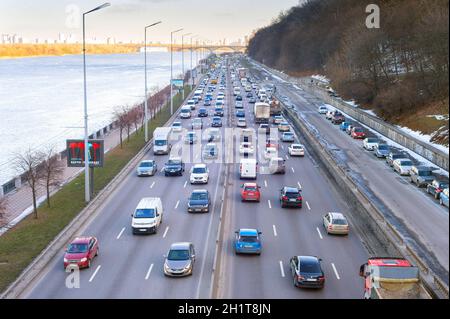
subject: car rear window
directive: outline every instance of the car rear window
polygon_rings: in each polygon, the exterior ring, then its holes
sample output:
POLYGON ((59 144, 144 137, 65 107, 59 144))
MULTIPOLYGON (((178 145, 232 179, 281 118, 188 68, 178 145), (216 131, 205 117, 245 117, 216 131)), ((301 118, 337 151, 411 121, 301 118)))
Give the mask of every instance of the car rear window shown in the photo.
POLYGON ((344 219, 333 219, 333 224, 338 225, 346 225, 348 224, 346 220, 344 219))
POLYGON ((254 243, 258 241, 256 236, 240 236, 239 240, 243 242, 254 243))
POLYGON ((317 262, 308 261, 300 260, 300 272, 309 273, 321 273, 321 269, 319 263, 317 262))
POLYGON ((295 198, 299 196, 300 194, 297 192, 286 192, 286 196, 289 198, 295 198))
POLYGON ((255 186, 246 186, 245 189, 247 191, 257 191, 257 187, 255 186))

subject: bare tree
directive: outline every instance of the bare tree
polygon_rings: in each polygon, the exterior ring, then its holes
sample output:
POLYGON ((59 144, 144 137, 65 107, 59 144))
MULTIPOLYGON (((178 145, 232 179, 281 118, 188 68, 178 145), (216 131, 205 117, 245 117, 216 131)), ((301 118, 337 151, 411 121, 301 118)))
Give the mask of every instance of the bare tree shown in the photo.
POLYGON ((31 151, 33 150, 29 149, 21 155, 21 153, 17 153, 14 158, 14 166, 17 172, 21 174, 22 178, 27 184, 30 188, 32 192, 33 212, 36 219, 38 218, 37 205, 37 188, 42 178, 41 169, 40 165, 43 161, 44 157, 41 152, 31 151))
POLYGON ((60 184, 62 180, 62 175, 64 170, 64 166, 61 161, 58 160, 56 151, 54 147, 48 147, 43 153, 44 162, 42 168, 42 177, 41 184, 46 187, 47 206, 50 207, 50 189, 52 186, 56 186, 60 184))
POLYGON ((120 107, 122 108, 117 108, 114 110, 113 117, 119 128, 120 144, 120 148, 123 148, 123 130, 125 129, 126 125, 126 108, 124 107, 120 107))
POLYGON ((6 222, 5 218, 6 210, 7 201, 6 197, 0 197, 0 227, 4 226, 4 225, 6 222))

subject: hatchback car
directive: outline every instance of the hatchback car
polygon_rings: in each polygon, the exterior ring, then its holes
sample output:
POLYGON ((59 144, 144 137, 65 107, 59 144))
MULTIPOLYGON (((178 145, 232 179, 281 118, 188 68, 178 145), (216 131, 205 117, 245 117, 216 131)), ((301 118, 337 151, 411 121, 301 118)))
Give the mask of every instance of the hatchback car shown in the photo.
POLYGON ((280 190, 280 194, 279 198, 280 202, 282 208, 289 207, 297 207, 301 208, 302 206, 302 196, 301 191, 299 188, 295 187, 284 187, 280 190))
POLYGON ((278 125, 278 131, 282 132, 286 132, 290 131, 290 127, 288 123, 284 121, 282 122, 278 125))
POLYGON ((281 140, 284 142, 293 142, 295 141, 295 137, 293 133, 291 132, 284 132, 283 134, 282 132, 281 140))
POLYGON ((359 127, 353 127, 351 133, 351 137, 355 139, 363 139, 367 136, 366 135, 364 131, 363 128, 359 127))
POLYGON ((435 179, 432 182, 427 185, 427 193, 432 195, 436 198, 434 199, 439 199, 441 194, 443 190, 449 187, 449 182, 447 181, 435 179))
POLYGON ((335 111, 331 119, 331 123, 334 124, 340 124, 345 121, 345 118, 343 114, 337 111, 335 111))
POLYGON ((209 171, 206 165, 204 164, 196 164, 191 168, 190 175, 190 183, 192 184, 196 184, 198 183, 203 184, 207 184, 209 179, 209 171))
POLYGON ((204 106, 211 106, 211 99, 205 99, 203 105, 204 106))
POLYGON ((341 131, 346 131, 347 127, 351 124, 349 122, 345 122, 345 121, 341 123, 340 127, 339 127, 341 131))
POLYGON ((255 254, 260 255, 262 250, 261 235, 262 233, 256 229, 250 229, 244 228, 237 231, 235 231, 234 248, 236 254, 255 254))
POLYGON ((222 127, 222 121, 221 117, 216 116, 212 118, 211 125, 213 127, 222 127))
POLYGON ((214 116, 216 116, 223 117, 224 115, 224 111, 223 107, 219 106, 220 107, 215 107, 214 112, 214 116))
POLYGON ((93 259, 98 255, 99 251, 99 246, 97 238, 93 237, 77 237, 68 245, 64 257, 64 270, 68 267, 89 268, 93 259))
POLYGON ((182 123, 178 121, 174 121, 176 122, 173 122, 172 126, 170 127, 172 127, 172 131, 175 132, 181 132, 183 128, 182 125, 182 123))
POLYGON ((321 266, 321 259, 315 256, 295 256, 290 259, 290 266, 294 287, 323 288, 325 281, 325 276, 321 266))
POLYGON ((261 197, 260 190, 260 186, 259 186, 255 183, 245 183, 241 185, 241 200, 244 201, 254 201, 259 202, 261 197))
POLYGON ((157 165, 155 161, 153 160, 142 160, 137 168, 137 176, 153 176, 157 171, 157 165))
POLYGON ((247 127, 247 123, 245 119, 246 118, 239 118, 237 121, 237 127, 247 127))
POLYGON ((305 154, 304 146, 300 144, 291 144, 288 149, 288 152, 290 156, 304 156, 305 154))
POLYGON ((250 92, 249 91, 246 95, 247 98, 252 98, 253 96, 254 95, 250 92))
POLYGON ((236 101, 235 104, 235 108, 238 109, 243 109, 244 107, 242 101, 236 101))
POLYGON ((349 225, 344 215, 340 213, 334 212, 328 212, 323 218, 323 225, 328 235, 329 234, 338 234, 347 235, 349 232, 349 225))
POLYGON ((164 269, 164 273, 166 276, 177 277, 192 275, 194 265, 195 261, 195 253, 194 244, 187 242, 180 242, 172 244, 166 256, 165 254, 164 269))
POLYGON ((192 191, 192 192, 188 200, 188 211, 189 213, 198 212, 209 212, 210 204, 210 198, 208 190, 204 189, 199 189, 192 191))

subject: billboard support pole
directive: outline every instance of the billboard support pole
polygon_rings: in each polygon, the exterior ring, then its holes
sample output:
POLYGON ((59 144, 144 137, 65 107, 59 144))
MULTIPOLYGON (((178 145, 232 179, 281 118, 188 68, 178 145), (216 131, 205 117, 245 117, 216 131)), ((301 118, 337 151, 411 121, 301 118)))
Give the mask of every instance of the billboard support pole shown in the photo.
POLYGON ((90 184, 91 198, 95 197, 94 196, 94 167, 89 167, 90 175, 90 184))

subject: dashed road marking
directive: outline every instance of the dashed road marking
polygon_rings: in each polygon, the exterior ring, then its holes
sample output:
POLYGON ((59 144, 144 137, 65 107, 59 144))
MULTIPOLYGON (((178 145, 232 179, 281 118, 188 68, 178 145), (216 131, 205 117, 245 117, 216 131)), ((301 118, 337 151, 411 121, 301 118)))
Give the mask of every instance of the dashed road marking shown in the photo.
POLYGON ((289 156, 286 154, 285 156, 287 160, 289 160, 289 156))
POLYGON ((125 230, 125 228, 124 226, 116 238, 117 239, 119 239, 125 230))
POLYGON ((153 181, 150 187, 152 189, 154 187, 155 183, 155 181, 153 181))
POLYGON ((163 238, 165 238, 169 229, 169 226, 167 226, 163 235, 163 238))
POLYGON ((334 264, 335 263, 331 263, 333 269, 336 276, 339 281, 340 279, 340 278, 336 268, 334 264))
POLYGON ((311 210, 310 206, 307 200, 306 203, 308 210, 311 210))
POLYGON ((285 277, 284 268, 283 270, 283 265, 282 261, 279 261, 280 269, 282 278, 283 277, 285 277))
POLYGON ((264 182, 265 187, 268 187, 267 181, 265 179, 264 182))
POLYGON ((277 232, 276 227, 277 226, 273 225, 273 230, 275 238, 277 236, 277 232))
POLYGON ((89 282, 92 282, 99 270, 100 270, 101 266, 100 264, 96 269, 92 276, 90 277, 89 282))
POLYGON ((186 188, 187 184, 187 180, 186 180, 183 187, 186 188))
POLYGON ((295 173, 295 171, 293 167, 291 167, 292 172, 295 173))
POLYGON ((175 209, 177 209, 179 205, 180 201, 181 200, 178 200, 175 206, 175 209))
POLYGON ((145 280, 148 280, 149 277, 153 268, 154 264, 152 263, 149 268, 145 277, 145 280))
POLYGON ((319 235, 320 239, 323 239, 323 237, 318 227, 316 227, 316 229, 319 235))
POLYGON ((270 199, 269 201, 268 199, 268 204, 269 208, 272 208, 271 203, 270 199))
POLYGON ((297 182, 298 185, 301 190, 302 188, 302 184, 301 186, 300 182, 297 182))

